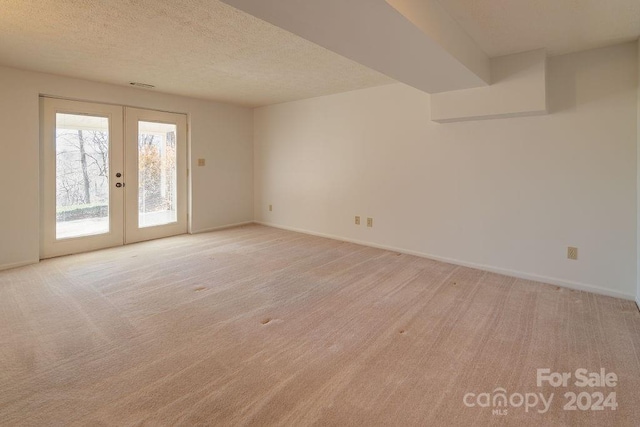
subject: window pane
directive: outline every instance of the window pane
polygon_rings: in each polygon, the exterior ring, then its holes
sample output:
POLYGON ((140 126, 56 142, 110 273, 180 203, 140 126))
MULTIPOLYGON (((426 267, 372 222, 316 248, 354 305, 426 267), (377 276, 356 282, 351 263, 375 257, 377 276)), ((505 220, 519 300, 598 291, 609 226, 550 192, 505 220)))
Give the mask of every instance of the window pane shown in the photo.
POLYGON ((139 181, 138 196, 139 227, 141 228, 177 222, 177 196, 176 189, 177 185, 176 168, 176 125, 172 124, 138 121, 139 132, 138 139, 138 177, 139 181))
POLYGON ((56 121, 56 238, 61 239, 107 233, 109 229, 109 126, 108 118, 91 116, 57 113, 56 121))

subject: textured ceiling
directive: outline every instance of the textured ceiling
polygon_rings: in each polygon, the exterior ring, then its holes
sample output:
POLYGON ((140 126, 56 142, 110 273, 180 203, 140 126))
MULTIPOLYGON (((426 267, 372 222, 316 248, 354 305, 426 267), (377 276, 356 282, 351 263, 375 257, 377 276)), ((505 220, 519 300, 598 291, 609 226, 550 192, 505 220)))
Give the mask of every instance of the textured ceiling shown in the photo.
POLYGON ((134 81, 154 84, 159 91, 251 106, 259 106, 391 83, 391 79, 301 38, 215 0, 151 0, 107 1, 83 0, 0 0, 0 64, 8 66, 118 84, 134 81))
MULTIPOLYGON (((391 83, 392 79, 216 0, 122 0, 106 1, 84 0, 0 0, 0 65, 45 72, 123 85, 136 81, 156 85, 158 91, 251 106, 259 106, 391 83)), ((640 0, 439 0, 449 13, 490 57, 545 47, 550 54, 561 54, 636 39, 640 34, 640 0)))
POLYGON ((555 55, 599 47, 636 39, 640 36, 640 0, 469 0, 439 0, 441 4, 490 57, 498 56, 541 48, 546 48, 550 55, 555 55))

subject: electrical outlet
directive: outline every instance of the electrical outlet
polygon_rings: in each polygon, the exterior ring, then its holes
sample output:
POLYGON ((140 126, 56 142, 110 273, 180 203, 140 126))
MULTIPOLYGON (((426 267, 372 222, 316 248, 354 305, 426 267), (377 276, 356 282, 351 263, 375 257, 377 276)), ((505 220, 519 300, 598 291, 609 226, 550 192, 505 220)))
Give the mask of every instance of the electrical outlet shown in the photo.
POLYGON ((271 212, 273 209, 271 204, 268 205, 268 210, 271 212))
POLYGON ((355 225, 360 225, 361 222, 360 217, 361 216, 355 216, 355 225))
POLYGON ((367 218, 367 227, 373 227, 373 218, 367 218))
POLYGON ((567 252, 567 258, 573 260, 577 260, 578 258, 578 248, 576 247, 568 247, 567 252))
POLYGON ((201 158, 199 158, 198 161, 198 166, 200 167, 205 166, 205 159, 201 158))

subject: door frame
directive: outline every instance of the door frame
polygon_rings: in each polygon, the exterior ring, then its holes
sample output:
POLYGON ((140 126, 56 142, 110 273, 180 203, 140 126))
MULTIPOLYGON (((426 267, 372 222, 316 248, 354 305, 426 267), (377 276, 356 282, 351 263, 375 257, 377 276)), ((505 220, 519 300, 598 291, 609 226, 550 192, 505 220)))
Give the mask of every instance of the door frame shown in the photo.
MULTIPOLYGON (((92 111, 97 111, 96 115, 105 116, 104 111, 120 111, 117 118, 109 121, 109 129, 110 135, 117 135, 120 141, 119 145, 123 151, 121 157, 126 157, 125 134, 126 109, 145 111, 160 114, 174 114, 183 116, 183 124, 182 129, 184 140, 183 156, 185 165, 185 172, 181 180, 184 193, 181 201, 184 207, 180 210, 186 217, 186 229, 180 233, 192 233, 191 197, 192 193, 191 162, 191 154, 190 121, 188 113, 176 112, 104 102, 81 100, 39 93, 40 115, 39 149, 40 159, 40 193, 39 197, 40 231, 39 235, 40 243, 39 259, 43 259, 76 253, 87 252, 166 236, 159 235, 142 239, 133 239, 127 240, 126 219, 124 212, 124 197, 121 204, 123 223, 120 228, 121 232, 111 225, 109 234, 122 235, 119 241, 113 241, 106 245, 102 242, 93 242, 80 249, 71 248, 71 242, 105 235, 89 236, 59 240, 55 240, 55 224, 45 224, 46 220, 55 222, 55 188, 56 184, 55 173, 55 162, 47 161, 47 154, 51 154, 52 147, 55 151, 55 133, 47 135, 47 129, 55 129, 55 121, 52 125, 51 120, 55 120, 55 112, 47 111, 46 103, 54 103, 63 106, 58 112, 74 114, 87 114, 92 115, 92 111), (94 106, 98 109, 78 112, 74 105, 94 106), (53 243, 54 250, 44 250, 46 238, 53 243), (54 144, 47 147, 46 141, 53 139, 54 144), (50 193, 47 197, 47 187, 50 193), (53 204, 50 196, 53 195, 53 204), (53 179, 50 178, 53 171, 53 179)), ((110 184, 117 182, 115 175, 118 171, 111 167, 112 158, 110 156, 110 184)), ((110 191, 110 209, 113 209, 111 198, 115 192, 110 191)), ((122 165, 121 172, 125 173, 126 165, 122 165)), ((148 121, 158 121, 152 119, 148 121)))

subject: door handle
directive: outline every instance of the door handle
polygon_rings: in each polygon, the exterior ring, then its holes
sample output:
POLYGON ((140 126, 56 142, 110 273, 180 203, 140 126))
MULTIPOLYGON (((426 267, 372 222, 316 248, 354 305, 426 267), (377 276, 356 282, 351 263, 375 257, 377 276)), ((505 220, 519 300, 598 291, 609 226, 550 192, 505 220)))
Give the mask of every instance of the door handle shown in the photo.
POLYGON ((124 187, 124 183, 119 183, 119 182, 114 185, 118 188, 124 187))

